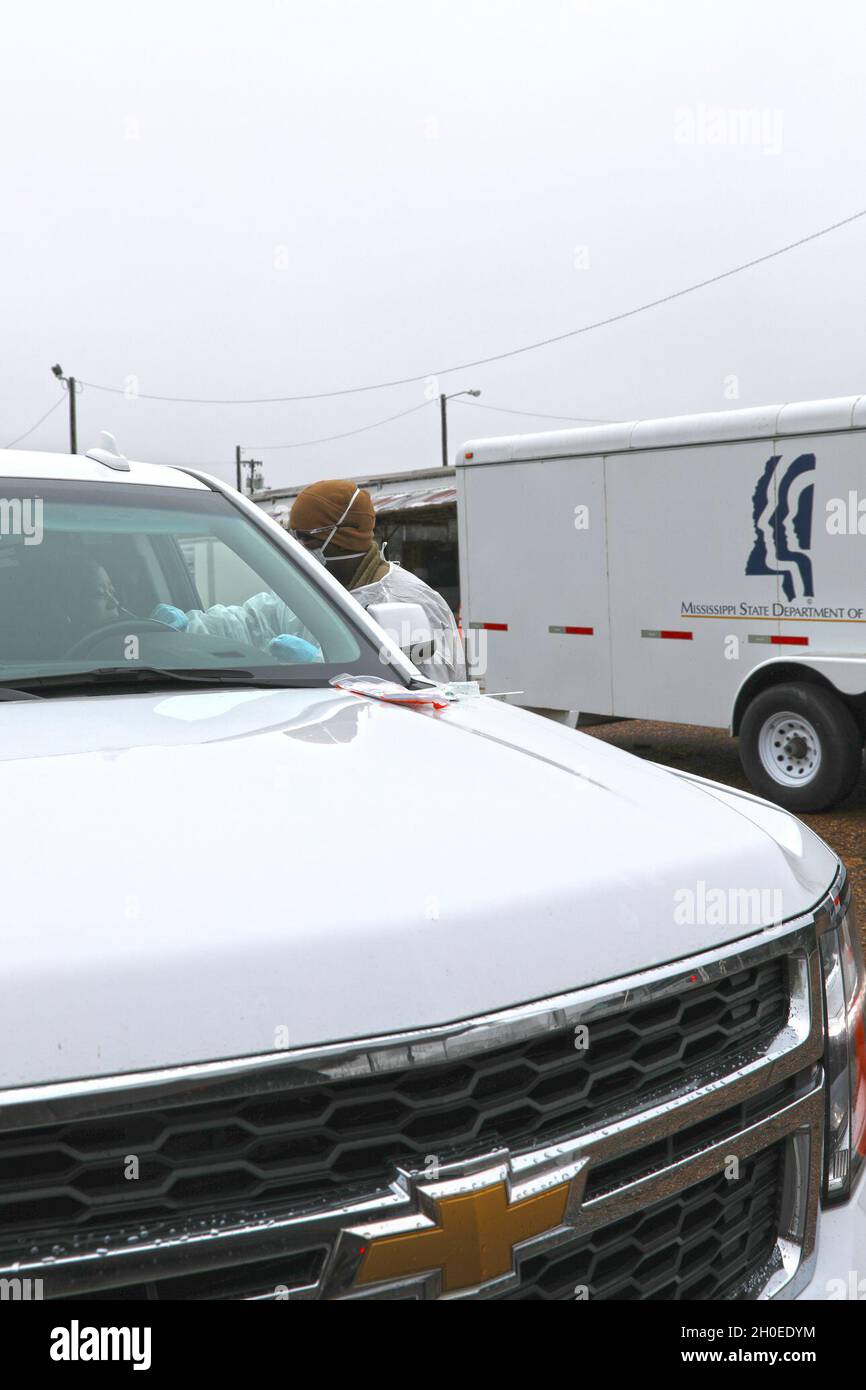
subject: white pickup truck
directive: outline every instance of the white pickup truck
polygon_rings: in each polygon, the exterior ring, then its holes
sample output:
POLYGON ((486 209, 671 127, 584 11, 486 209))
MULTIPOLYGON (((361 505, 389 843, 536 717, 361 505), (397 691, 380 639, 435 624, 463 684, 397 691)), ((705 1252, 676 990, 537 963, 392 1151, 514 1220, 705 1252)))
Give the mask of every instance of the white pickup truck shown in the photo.
POLYGON ((206 475, 99 454, 88 458, 5 451, 0 453, 0 825, 4 911, 0 989, 0 1295, 21 1298, 663 1300, 856 1297, 866 1275, 866 1058, 863 962, 843 869, 834 853, 791 815, 753 797, 657 767, 467 688, 433 688, 351 596, 256 507, 206 475))

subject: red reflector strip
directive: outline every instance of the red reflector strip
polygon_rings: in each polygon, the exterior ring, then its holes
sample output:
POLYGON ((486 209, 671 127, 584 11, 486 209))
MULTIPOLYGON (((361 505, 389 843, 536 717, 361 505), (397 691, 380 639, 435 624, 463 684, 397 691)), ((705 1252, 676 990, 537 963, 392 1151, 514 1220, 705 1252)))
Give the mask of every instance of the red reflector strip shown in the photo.
POLYGON ((468 626, 472 629, 479 629, 491 631, 508 631, 508 623, 480 622, 470 622, 468 626))
POLYGON ((808 646, 809 642, 809 638, 796 636, 763 634, 750 634, 748 639, 750 643, 762 644, 808 646))
POLYGON ((594 635, 594 627, 568 626, 549 626, 548 631, 552 634, 587 635, 594 635))
POLYGON ((690 631, 674 630, 642 630, 641 633, 642 638, 655 638, 671 640, 693 640, 693 633, 690 631))

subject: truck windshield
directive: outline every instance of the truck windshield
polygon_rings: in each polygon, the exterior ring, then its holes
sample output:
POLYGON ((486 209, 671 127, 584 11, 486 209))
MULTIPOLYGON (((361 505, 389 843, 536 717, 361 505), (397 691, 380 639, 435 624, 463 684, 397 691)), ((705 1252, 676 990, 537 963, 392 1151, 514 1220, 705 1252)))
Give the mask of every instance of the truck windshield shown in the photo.
POLYGON ((324 684, 337 672, 383 674, 378 650, 280 548, 220 494, 203 490, 116 483, 1 480, 0 485, 0 686, 43 678, 127 675, 134 681, 150 671, 199 673, 226 680, 226 673, 276 683, 324 684))

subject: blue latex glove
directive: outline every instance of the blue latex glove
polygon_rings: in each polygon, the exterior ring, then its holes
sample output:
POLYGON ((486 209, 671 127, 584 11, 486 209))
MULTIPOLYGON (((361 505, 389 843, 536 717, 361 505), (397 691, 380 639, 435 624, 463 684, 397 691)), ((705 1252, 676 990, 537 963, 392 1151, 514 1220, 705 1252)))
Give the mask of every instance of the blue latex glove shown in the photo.
POLYGON ((286 662, 310 662, 317 661, 321 655, 319 647, 297 636, 289 635, 280 635, 271 640, 268 645, 268 652, 278 660, 286 662))
POLYGON ((189 625, 189 620, 183 611, 171 605, 160 603, 154 609, 151 615, 151 620, 160 622, 177 631, 185 631, 189 625))

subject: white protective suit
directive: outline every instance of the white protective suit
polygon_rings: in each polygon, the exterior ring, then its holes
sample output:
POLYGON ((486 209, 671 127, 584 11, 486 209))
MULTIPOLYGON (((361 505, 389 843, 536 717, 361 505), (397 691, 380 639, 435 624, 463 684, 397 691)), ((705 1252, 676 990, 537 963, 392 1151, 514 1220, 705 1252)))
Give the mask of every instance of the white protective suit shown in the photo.
POLYGON ((422 673, 430 679, 445 683, 465 680, 465 666, 462 645, 455 620, 445 600, 422 579, 395 563, 389 562, 389 571, 382 579, 350 591, 353 597, 366 609, 373 604, 391 602, 417 603, 422 607, 436 635, 436 646, 432 657, 417 663, 422 673))
MULTIPOLYGON (((390 602, 414 602, 422 607, 436 635, 436 646, 432 657, 419 662, 419 670, 430 679, 442 682, 465 679, 465 666, 461 642, 454 618, 444 599, 420 578, 395 563, 389 563, 389 571, 382 579, 351 591, 353 597, 366 609, 372 604, 390 602)), ((206 610, 191 610, 185 614, 188 624, 186 631, 194 635, 208 635, 245 642, 266 651, 271 639, 284 635, 300 637, 318 647, 316 640, 286 604, 273 593, 263 592, 238 605, 215 605, 206 610)), ((323 659, 320 651, 317 660, 323 659)))
POLYGON ((252 597, 242 604, 229 606, 218 604, 204 610, 190 610, 185 614, 189 624, 185 630, 194 635, 209 635, 241 641, 266 650, 270 641, 280 635, 298 636, 318 646, 315 637, 307 631, 289 607, 273 593, 263 592, 252 597))

